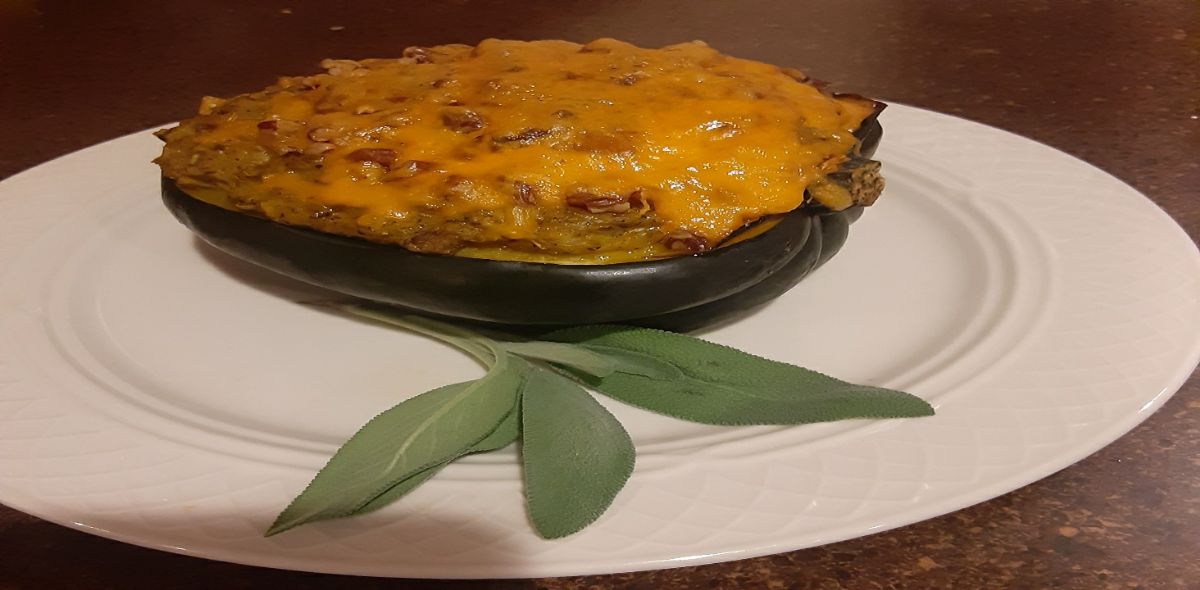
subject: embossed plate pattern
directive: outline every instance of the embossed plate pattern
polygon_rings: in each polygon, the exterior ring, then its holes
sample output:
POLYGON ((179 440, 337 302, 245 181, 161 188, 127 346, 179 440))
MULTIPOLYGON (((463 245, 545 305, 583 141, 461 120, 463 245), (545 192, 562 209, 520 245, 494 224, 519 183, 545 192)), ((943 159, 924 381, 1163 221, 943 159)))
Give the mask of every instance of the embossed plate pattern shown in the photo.
POLYGON ((885 164, 890 188, 856 226, 842 254, 767 309, 704 336, 753 352, 864 382, 908 389, 936 404, 938 416, 922 420, 835 423, 794 428, 718 428, 683 423, 604 400, 629 428, 640 450, 637 471, 608 514, 581 534, 555 542, 538 540, 525 522, 515 453, 511 449, 457 463, 400 503, 366 517, 309 526, 266 540, 260 533, 344 438, 370 417, 406 397, 480 372, 466 358, 422 339, 293 304, 314 290, 239 263, 201 246, 160 207, 157 193, 156 140, 142 132, 71 154, 0 182, 0 502, 67 526, 154 548, 263 566, 366 575, 453 578, 546 576, 614 572, 730 560, 832 542, 903 525, 994 497, 1063 468, 1123 434, 1155 410, 1181 385, 1200 358, 1200 256, 1188 236, 1151 202, 1111 176, 1046 146, 982 125, 898 105, 883 116, 887 134, 878 156, 885 164))

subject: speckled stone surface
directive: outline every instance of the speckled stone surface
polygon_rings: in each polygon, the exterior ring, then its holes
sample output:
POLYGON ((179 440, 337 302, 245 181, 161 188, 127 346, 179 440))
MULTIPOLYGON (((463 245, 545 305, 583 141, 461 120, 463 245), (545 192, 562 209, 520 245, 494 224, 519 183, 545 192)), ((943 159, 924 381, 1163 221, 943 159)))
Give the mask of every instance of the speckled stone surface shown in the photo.
MULTIPOLYGON (((486 36, 585 40, 610 35, 648 46, 699 38, 728 53, 797 67, 863 94, 964 116, 1032 137, 1092 162, 1130 183, 1161 205, 1195 238, 1200 234, 1200 11, 1196 2, 1060 2, 1056 1, 966 2, 618 1, 607 2, 455 0, 437 3, 299 1, 175 3, 0 0, 0 178, 86 145, 190 114, 198 96, 231 94, 261 87, 276 74, 310 71, 322 57, 393 56, 406 45, 475 41, 486 36)), ((820 548, 717 565, 611 576, 472 582, 361 579, 275 571, 154 552, 79 533, 0 507, 0 588, 248 588, 689 589, 712 588, 826 589, 956 588, 1200 589, 1200 384, 1194 376, 1172 401, 1134 431, 1072 468, 993 501, 905 528, 820 548)))

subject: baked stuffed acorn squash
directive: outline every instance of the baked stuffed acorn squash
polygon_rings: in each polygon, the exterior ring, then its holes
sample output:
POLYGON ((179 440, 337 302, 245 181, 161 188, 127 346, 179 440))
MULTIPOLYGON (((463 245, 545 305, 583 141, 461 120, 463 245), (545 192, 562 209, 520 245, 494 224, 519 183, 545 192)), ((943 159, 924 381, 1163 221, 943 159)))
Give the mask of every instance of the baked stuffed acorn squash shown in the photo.
POLYGON ((856 96, 829 94, 799 72, 725 56, 698 42, 650 50, 607 39, 581 45, 560 41, 521 42, 489 40, 478 45, 411 48, 396 60, 326 61, 327 74, 282 79, 266 90, 225 100, 205 98, 200 115, 163 132, 163 198, 171 211, 203 239, 226 252, 287 275, 344 293, 438 315, 502 324, 639 323, 673 329, 694 329, 758 305, 786 291, 839 248, 850 222, 879 196, 883 186, 878 163, 869 159, 882 133, 876 118, 883 104, 856 96))

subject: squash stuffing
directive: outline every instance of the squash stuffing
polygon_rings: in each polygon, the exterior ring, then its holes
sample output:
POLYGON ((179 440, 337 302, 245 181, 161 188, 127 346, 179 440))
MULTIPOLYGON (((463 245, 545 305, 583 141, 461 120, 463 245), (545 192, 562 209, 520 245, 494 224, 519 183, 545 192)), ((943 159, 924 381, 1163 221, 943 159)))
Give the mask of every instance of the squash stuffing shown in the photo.
POLYGON ((264 90, 227 99, 204 98, 198 115, 158 134, 166 143, 158 162, 165 176, 193 198, 283 224, 404 247, 412 251, 480 258, 573 264, 608 264, 693 254, 715 249, 747 225, 801 208, 830 212, 873 203, 882 189, 878 163, 861 156, 856 133, 883 105, 854 95, 832 95, 798 71, 726 56, 697 41, 648 50, 608 38, 581 45, 564 41, 484 41, 475 46, 457 45, 406 49, 398 59, 325 60, 323 74, 282 78, 264 90))

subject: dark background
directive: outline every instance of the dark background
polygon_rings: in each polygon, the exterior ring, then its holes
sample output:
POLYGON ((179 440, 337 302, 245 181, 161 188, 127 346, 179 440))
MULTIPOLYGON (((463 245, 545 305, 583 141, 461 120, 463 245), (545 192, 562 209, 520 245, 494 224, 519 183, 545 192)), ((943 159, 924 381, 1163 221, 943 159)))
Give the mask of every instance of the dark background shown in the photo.
MULTIPOLYGON (((90 2, 0 0, 0 178, 95 142, 191 115, 201 95, 228 95, 258 89, 279 75, 312 72, 321 58, 395 57, 405 46, 477 41, 486 37, 591 39, 608 35, 648 47, 700 38, 726 53, 792 66, 861 94, 963 116, 1034 138, 1094 163, 1136 187, 1167 210, 1194 238, 1200 234, 1200 9, 1196 2, 1070 2, 1025 0, 1010 2, 891 1, 530 1, 454 0, 446 2, 326 1, 90 2)), ((612 576, 470 583, 346 578, 252 568, 154 552, 79 533, 0 507, 0 588, 504 588, 1039 588, 1200 588, 1200 385, 1194 377, 1165 407, 1130 434, 1072 468, 993 501, 903 529, 819 548, 725 564, 612 576)))

